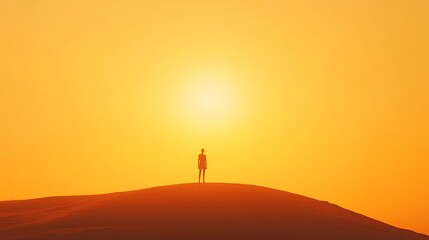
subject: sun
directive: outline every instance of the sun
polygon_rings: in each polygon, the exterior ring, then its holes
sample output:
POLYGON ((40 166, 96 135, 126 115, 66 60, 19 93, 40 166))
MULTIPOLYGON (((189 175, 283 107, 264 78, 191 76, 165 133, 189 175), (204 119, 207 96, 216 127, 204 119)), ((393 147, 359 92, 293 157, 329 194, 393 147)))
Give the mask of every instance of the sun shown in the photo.
POLYGON ((207 84, 199 87, 196 91, 193 97, 193 107, 195 111, 204 116, 209 117, 214 117, 218 116, 225 115, 228 107, 228 102, 227 97, 226 90, 221 88, 220 86, 207 84))
POLYGON ((204 76, 191 81, 184 92, 184 106, 185 114, 189 116, 193 122, 198 121, 198 122, 213 123, 225 122, 232 118, 233 109, 235 104, 233 94, 232 86, 229 85, 225 78, 215 75, 213 76, 204 76))

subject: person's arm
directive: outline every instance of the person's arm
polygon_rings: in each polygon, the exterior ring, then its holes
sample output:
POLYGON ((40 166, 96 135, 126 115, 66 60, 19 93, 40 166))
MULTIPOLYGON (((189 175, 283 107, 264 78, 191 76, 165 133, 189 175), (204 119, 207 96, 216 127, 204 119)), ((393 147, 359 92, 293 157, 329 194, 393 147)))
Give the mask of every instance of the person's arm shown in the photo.
POLYGON ((198 166, 199 169, 200 167, 200 156, 198 156, 198 162, 197 160, 198 166))

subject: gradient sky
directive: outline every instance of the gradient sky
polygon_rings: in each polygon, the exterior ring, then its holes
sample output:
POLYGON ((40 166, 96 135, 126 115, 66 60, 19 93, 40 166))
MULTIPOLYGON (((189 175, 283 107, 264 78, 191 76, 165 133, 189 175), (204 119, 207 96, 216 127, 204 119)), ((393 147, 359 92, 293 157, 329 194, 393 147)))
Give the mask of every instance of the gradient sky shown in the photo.
POLYGON ((197 156, 201 147, 206 149, 208 164, 207 181, 250 183, 284 190, 335 203, 352 210, 397 226, 429 234, 429 6, 429 0, 406 0, 252 1, 189 1, 93 1, 89 0, 51 1, 0 0, 0 199, 5 200, 57 195, 89 194, 138 189, 153 186, 197 181, 197 156))

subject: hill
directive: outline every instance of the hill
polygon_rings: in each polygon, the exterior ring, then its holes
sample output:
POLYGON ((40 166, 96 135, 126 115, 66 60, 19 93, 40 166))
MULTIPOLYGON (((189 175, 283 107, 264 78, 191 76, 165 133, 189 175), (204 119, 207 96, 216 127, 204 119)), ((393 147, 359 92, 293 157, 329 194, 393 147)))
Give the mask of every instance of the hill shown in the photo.
POLYGON ((183 184, 150 188, 135 191, 86 196, 53 197, 28 200, 0 202, 0 239, 7 240, 60 240, 71 240, 148 239, 280 239, 303 240, 315 239, 320 240, 352 240, 356 239, 375 240, 429 240, 428 236, 397 228, 329 203, 274 189, 250 185, 214 183, 204 184, 183 184))

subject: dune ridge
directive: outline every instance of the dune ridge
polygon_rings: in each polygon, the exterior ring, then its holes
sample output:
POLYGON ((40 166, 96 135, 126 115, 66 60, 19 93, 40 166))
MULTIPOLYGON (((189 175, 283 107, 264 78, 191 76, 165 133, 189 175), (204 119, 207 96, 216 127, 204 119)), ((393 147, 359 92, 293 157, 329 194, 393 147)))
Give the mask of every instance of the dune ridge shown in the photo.
POLYGON ((103 239, 295 239, 299 240, 316 239, 327 239, 404 240, 429 240, 428 236, 392 226, 340 207, 334 204, 279 190, 258 186, 241 184, 211 183, 201 184, 191 183, 156 187, 132 191, 95 195, 54 197, 26 200, 0 202, 0 239, 9 240, 37 240, 64 239, 68 240, 103 239))

